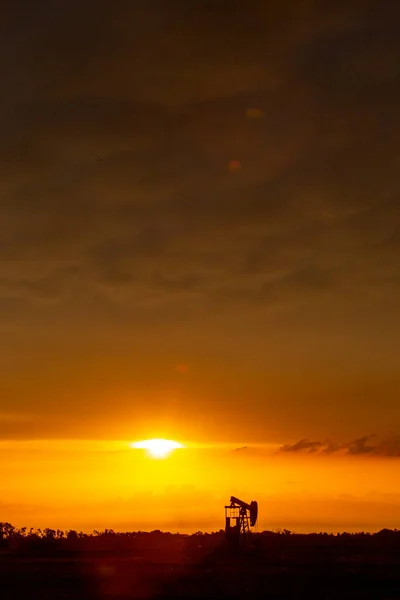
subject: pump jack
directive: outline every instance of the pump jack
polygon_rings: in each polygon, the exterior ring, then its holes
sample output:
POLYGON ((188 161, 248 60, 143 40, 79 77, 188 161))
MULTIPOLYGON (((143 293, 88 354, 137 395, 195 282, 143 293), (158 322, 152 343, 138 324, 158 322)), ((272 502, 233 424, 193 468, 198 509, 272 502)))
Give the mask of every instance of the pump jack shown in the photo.
POLYGON ((250 527, 254 527, 256 523, 258 515, 258 503, 252 500, 249 504, 233 496, 231 496, 229 505, 225 506, 225 530, 227 538, 233 546, 237 546, 241 536, 244 540, 250 532, 250 527), (232 520, 234 524, 232 526, 232 520))

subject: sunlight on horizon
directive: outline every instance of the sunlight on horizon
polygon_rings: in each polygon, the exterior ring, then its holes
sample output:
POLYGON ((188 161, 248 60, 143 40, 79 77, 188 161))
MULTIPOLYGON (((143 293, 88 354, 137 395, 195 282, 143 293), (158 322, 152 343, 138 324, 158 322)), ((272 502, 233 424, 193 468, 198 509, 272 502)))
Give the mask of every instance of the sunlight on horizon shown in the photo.
POLYGON ((219 530, 224 524, 224 507, 232 494, 247 501, 255 498, 260 505, 260 529, 286 528, 297 532, 360 530, 376 531, 400 521, 400 489, 397 460, 381 457, 287 452, 279 453, 270 445, 261 446, 219 443, 203 444, 178 437, 152 438, 143 435, 123 441, 3 441, 0 445, 0 478, 7 483, 2 494, 2 520, 17 526, 47 527, 90 531, 94 529, 111 528, 115 530, 150 530, 158 529, 186 532, 219 530))
POLYGON ((145 449, 150 456, 157 459, 166 458, 173 450, 180 449, 184 448, 185 446, 177 441, 158 438, 149 439, 141 441, 133 442, 130 445, 131 448, 136 449, 145 449))

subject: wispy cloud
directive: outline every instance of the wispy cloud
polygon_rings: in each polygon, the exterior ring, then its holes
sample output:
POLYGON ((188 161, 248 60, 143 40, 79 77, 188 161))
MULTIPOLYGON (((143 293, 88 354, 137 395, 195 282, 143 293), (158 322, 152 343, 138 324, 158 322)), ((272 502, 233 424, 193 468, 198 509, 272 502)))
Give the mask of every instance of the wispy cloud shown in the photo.
POLYGON ((296 452, 305 450, 309 452, 315 452, 321 448, 322 443, 318 441, 313 441, 306 439, 302 439, 297 442, 293 444, 288 444, 281 446, 280 451, 283 452, 296 452))
POLYGON ((400 457, 400 435, 396 434, 382 440, 373 442, 377 437, 375 434, 369 434, 344 443, 340 443, 330 440, 318 441, 314 441, 304 438, 293 444, 288 444, 282 445, 277 452, 284 453, 298 453, 302 452, 307 453, 315 453, 328 455, 332 454, 361 455, 396 457, 400 457))

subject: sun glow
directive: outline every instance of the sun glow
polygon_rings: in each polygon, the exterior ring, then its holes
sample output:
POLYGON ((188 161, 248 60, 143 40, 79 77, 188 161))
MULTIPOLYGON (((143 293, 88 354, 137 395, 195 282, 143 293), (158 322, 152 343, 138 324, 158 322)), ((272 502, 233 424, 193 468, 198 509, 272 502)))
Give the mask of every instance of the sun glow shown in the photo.
POLYGON ((184 448, 183 444, 172 440, 170 440, 155 438, 157 439, 152 439, 134 442, 130 445, 132 448, 139 449, 143 449, 147 450, 148 454, 154 458, 164 458, 168 456, 170 452, 176 449, 184 448))

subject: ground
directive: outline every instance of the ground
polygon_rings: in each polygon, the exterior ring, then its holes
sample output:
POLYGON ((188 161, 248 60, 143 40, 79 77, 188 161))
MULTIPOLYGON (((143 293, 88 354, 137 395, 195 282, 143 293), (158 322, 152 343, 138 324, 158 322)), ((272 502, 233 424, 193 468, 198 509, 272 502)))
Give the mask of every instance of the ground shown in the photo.
POLYGON ((391 538, 332 538, 282 535, 277 537, 261 539, 257 547, 252 545, 233 553, 222 543, 212 545, 200 536, 188 538, 178 552, 177 545, 168 552, 168 545, 141 552, 121 549, 69 551, 50 551, 30 553, 3 551, 0 555, 0 579, 1 597, 5 599, 57 600, 61 599, 110 600, 202 598, 231 599, 260 598, 277 598, 360 599, 398 599, 400 595, 400 546, 398 535, 391 538))

